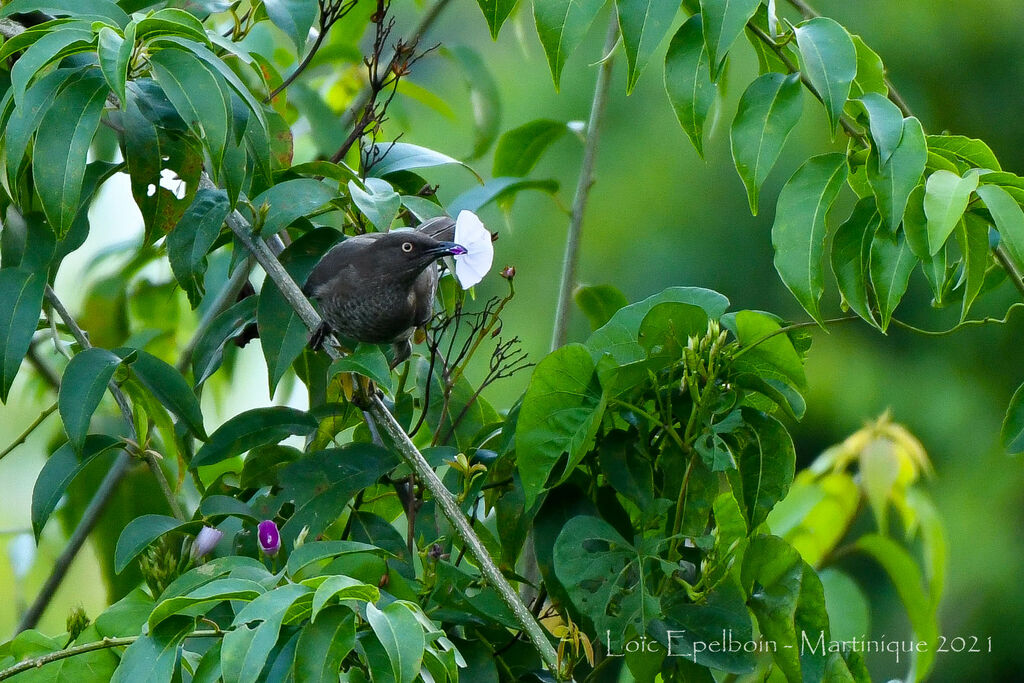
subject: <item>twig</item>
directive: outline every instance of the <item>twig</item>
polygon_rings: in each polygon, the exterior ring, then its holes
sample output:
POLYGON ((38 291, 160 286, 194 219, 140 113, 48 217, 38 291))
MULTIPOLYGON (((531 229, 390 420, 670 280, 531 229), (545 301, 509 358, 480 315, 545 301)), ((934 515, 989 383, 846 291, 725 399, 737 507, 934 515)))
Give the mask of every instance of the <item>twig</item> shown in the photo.
MULTIPOLYGON (((75 646, 38 656, 18 663, 0 672, 0 680, 6 679, 23 672, 38 668, 50 663, 81 654, 99 650, 130 645, 143 636, 140 635, 114 638, 109 636, 98 641, 75 646)), ((225 632, 218 630, 208 630, 204 631, 196 631, 186 635, 185 638, 215 637, 222 637, 225 632)))
POLYGON ((35 369, 41 378, 54 390, 58 390, 60 385, 60 378, 54 370, 42 360, 38 353, 37 342, 33 342, 26 355, 26 358, 35 369))
POLYGON ((57 402, 54 402, 53 404, 44 409, 22 434, 6 448, 0 454, 0 461, 21 444, 23 444, 32 433, 47 417, 57 409, 57 402))
POLYGON ((582 164, 573 202, 565 252, 551 347, 553 351, 566 343, 573 290, 576 282, 576 272, 579 256, 579 245, 584 214, 590 189, 594 181, 594 169, 601 123, 606 104, 614 60, 611 54, 618 39, 617 16, 613 13, 607 32, 604 53, 605 58, 599 68, 587 129, 587 135, 582 164))

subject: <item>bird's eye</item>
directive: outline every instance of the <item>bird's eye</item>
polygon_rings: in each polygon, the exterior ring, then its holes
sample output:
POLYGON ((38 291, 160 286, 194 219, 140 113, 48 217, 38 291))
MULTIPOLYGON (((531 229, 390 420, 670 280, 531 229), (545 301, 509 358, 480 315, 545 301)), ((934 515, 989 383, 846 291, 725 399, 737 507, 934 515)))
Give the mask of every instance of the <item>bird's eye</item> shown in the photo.
POLYGON ((410 242, 404 242, 401 247, 402 251, 406 253, 409 253, 413 251, 413 244, 410 242))

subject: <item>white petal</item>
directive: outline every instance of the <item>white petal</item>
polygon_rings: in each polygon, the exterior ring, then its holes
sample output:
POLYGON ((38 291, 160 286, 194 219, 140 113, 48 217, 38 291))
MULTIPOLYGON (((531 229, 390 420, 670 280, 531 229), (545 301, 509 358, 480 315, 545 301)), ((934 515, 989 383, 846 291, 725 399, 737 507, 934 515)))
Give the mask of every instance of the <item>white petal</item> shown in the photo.
POLYGON ((493 262, 493 245, 491 235, 479 218, 474 213, 464 210, 459 213, 456 222, 454 241, 466 249, 468 253, 455 256, 455 273, 463 289, 468 289, 481 281, 490 269, 493 262))

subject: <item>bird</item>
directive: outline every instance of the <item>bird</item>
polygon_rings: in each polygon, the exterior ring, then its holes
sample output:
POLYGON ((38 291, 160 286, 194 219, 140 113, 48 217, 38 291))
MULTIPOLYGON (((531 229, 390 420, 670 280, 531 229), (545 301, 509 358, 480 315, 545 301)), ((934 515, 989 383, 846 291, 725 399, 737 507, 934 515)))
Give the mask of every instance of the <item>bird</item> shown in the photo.
POLYGON ((394 350, 393 368, 411 355, 413 333, 431 318, 439 276, 437 261, 445 256, 465 254, 468 250, 453 241, 456 222, 445 215, 422 222, 416 229, 364 234, 347 238, 328 251, 313 269, 302 291, 318 304, 324 321, 311 337, 310 346, 316 350, 332 332, 350 341, 377 344, 391 343, 394 350))

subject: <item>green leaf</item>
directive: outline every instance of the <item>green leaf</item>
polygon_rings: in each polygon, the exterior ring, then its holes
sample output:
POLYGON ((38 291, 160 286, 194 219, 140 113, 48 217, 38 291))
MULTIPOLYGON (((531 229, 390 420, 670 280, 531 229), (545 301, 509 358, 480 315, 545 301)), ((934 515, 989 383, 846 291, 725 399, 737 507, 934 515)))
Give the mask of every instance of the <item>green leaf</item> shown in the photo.
POLYGON ((337 196, 336 190, 324 182, 309 178, 296 178, 279 183, 265 191, 252 200, 252 205, 258 209, 264 206, 268 209, 262 224, 261 235, 268 236, 275 234, 286 228, 299 218, 318 210, 337 196))
POLYGON ((558 579, 567 589, 573 604, 593 621, 598 633, 627 634, 633 627, 637 633, 644 633, 650 621, 662 616, 658 597, 654 593, 648 560, 652 560, 652 544, 645 542, 639 547, 634 547, 606 522, 596 517, 579 515, 569 520, 559 534, 554 545, 554 568, 558 579))
POLYGON ((230 209, 227 193, 223 190, 202 188, 197 191, 192 203, 167 237, 166 242, 168 256, 174 276, 188 296, 193 309, 199 305, 205 290, 204 283, 207 262, 206 257, 207 253, 215 243, 230 209))
POLYGON ((565 134, 569 130, 564 123, 546 119, 538 119, 508 131, 499 138, 494 154, 492 174, 495 178, 502 177, 524 177, 531 171, 547 148, 565 134))
POLYGON ((19 108, 23 105, 26 91, 33 78, 47 65, 64 57, 90 50, 95 37, 92 31, 74 27, 61 27, 44 35, 34 42, 18 59, 10 70, 11 86, 15 103, 19 108))
POLYGON ((496 40, 501 27, 517 5, 518 0, 477 0, 477 1, 488 25, 492 38, 496 40))
POLYGON ((378 640, 386 651, 391 663, 391 670, 397 683, 411 683, 419 675, 425 644, 423 629, 412 610, 416 609, 402 601, 394 601, 382 609, 378 609, 372 604, 366 604, 366 618, 378 640))
POLYGON ((884 96, 888 96, 888 87, 886 83, 886 72, 885 67, 879 55, 870 48, 859 35, 850 35, 855 45, 857 58, 857 74, 851 86, 851 97, 861 98, 868 93, 877 93, 884 96))
MULTIPOLYGON (((161 599, 148 617, 148 623, 151 630, 161 623, 176 614, 185 614, 191 616, 201 616, 220 603, 227 601, 250 602, 266 592, 262 584, 250 578, 238 577, 219 578, 215 576, 180 595, 169 595, 161 599)), ((200 568, 194 571, 204 571, 200 568)), ((202 566, 209 568, 208 564, 202 566)))
POLYGON ((221 365, 225 345, 244 330, 246 326, 254 321, 258 298, 251 296, 241 300, 216 317, 196 344, 192 360, 192 368, 195 386, 198 387, 210 377, 221 365))
POLYGON ((1000 163, 991 149, 984 141, 959 135, 928 135, 927 140, 928 149, 956 163, 965 163, 971 166, 994 171, 1002 171, 1000 163))
POLYGON ((654 0, 615 0, 621 37, 627 59, 627 94, 631 93, 637 81, 651 57, 666 35, 679 8, 677 3, 654 0))
POLYGON ((903 135, 904 119, 902 112, 893 102, 883 95, 875 92, 870 92, 861 96, 859 100, 864 107, 868 115, 870 133, 881 164, 885 165, 899 144, 903 135))
POLYGON ((331 364, 328 375, 332 377, 341 372, 355 373, 368 378, 387 391, 391 391, 392 382, 391 371, 387 360, 380 346, 371 344, 360 343, 352 353, 337 359, 331 364))
POLYGON ((56 98, 43 116, 40 125, 41 135, 37 135, 33 156, 33 177, 38 195, 48 220, 59 237, 64 237, 78 213, 85 174, 88 151, 99 124, 108 89, 103 79, 87 78, 68 85, 56 98))
POLYGON ((754 529, 764 521, 775 504, 784 498, 794 479, 796 455, 792 440, 786 428, 774 418, 749 408, 742 408, 742 415, 745 426, 743 430, 727 435, 737 444, 733 451, 736 457, 737 469, 729 472, 735 494, 742 506, 750 529, 754 529))
POLYGON ((190 467, 194 469, 198 467, 214 464, 259 446, 277 442, 290 435, 308 435, 317 428, 317 422, 309 413, 292 408, 279 406, 249 410, 233 417, 216 430, 191 461, 190 467))
MULTIPOLYGON (((420 222, 447 215, 447 212, 436 202, 426 198, 412 195, 401 195, 401 203, 420 222)), ((473 190, 480 188, 474 187, 473 190)))
POLYGON ((58 407, 65 430, 75 451, 81 453, 84 445, 91 418, 99 404, 117 368, 123 360, 109 351, 99 348, 89 348, 75 355, 68 364, 62 378, 58 396, 58 407))
POLYGON ((833 138, 851 88, 852 83, 857 74, 857 52, 853 40, 842 26, 830 18, 817 17, 801 23, 795 30, 797 42, 801 55, 803 71, 821 97, 826 110, 833 138))
POLYGON ((478 52, 466 46, 455 46, 449 49, 451 54, 461 67, 469 91, 474 125, 474 136, 473 147, 468 159, 476 159, 486 153, 499 134, 501 115, 501 98, 497 81, 478 52))
POLYGON ((31 515, 34 536, 38 539, 48 519, 67 489, 81 471, 96 458, 118 444, 119 440, 107 435, 88 435, 79 456, 71 444, 66 443, 49 457, 36 479, 32 492, 31 515))
POLYGON ((359 209, 380 232, 387 232, 398 214, 401 204, 401 198, 389 183, 378 178, 367 178, 364 182, 366 190, 361 189, 355 181, 350 181, 348 187, 353 201, 359 209))
POLYGON ((119 26, 124 27, 129 21, 129 16, 112 0, 42 0, 13 0, 0 9, 0 17, 6 17, 13 14, 39 12, 54 16, 67 16, 92 15, 112 20, 119 26))
POLYGON ((562 69, 569 56, 577 49, 600 10, 606 4, 606 0, 541 0, 533 3, 534 16, 539 39, 544 49, 556 89, 559 87, 562 69))
MULTIPOLYGON (((345 575, 332 575, 317 586, 312 603, 310 617, 311 621, 315 621, 322 610, 330 610, 327 604, 331 599, 336 598, 340 601, 349 600, 355 600, 365 602, 376 602, 380 596, 380 592, 378 588, 345 575)), ((380 551, 370 546, 375 551, 380 551)))
POLYGON ((478 180, 483 181, 471 167, 453 158, 434 150, 408 143, 394 142, 396 143, 378 143, 374 145, 375 152, 384 156, 367 171, 367 175, 379 178, 401 171, 455 164, 464 167, 476 176, 478 180))
POLYGON ((592 330, 596 330, 605 325, 618 310, 628 305, 628 300, 614 285, 598 285, 594 286, 579 286, 574 293, 575 302, 588 318, 592 330))
POLYGON ((680 27, 670 42, 665 59, 664 76, 665 88, 680 125, 691 140, 699 155, 703 159, 703 141, 704 125, 717 94, 717 84, 711 79, 710 63, 704 39, 701 16, 697 14, 686 20, 680 27))
MULTIPOLYGON (((294 549, 289 556, 286 567, 286 573, 293 578, 297 576, 312 564, 351 554, 368 553, 380 554, 384 552, 380 547, 360 542, 343 540, 308 542, 294 549)), ((332 449, 334 455, 345 453, 351 455, 357 455, 355 446, 348 444, 348 448, 338 449, 332 449)), ((324 451, 325 455, 332 452, 324 451)))
POLYGON ((801 358, 788 334, 779 333, 781 326, 778 320, 769 315, 755 311, 742 310, 735 314, 735 335, 742 348, 749 348, 741 358, 758 358, 767 362, 780 373, 781 378, 798 388, 806 388, 806 378, 801 358))
POLYGON ((850 308, 862 318, 873 325, 878 326, 869 297, 869 267, 872 241, 881 224, 881 220, 872 197, 866 197, 859 201, 849 219, 838 228, 832 241, 831 264, 843 299, 850 308))
POLYGON ((297 51, 301 53, 317 14, 317 4, 306 0, 264 0, 263 4, 269 19, 289 37, 295 46, 297 51))
POLYGON ((124 108, 127 101, 126 92, 126 84, 130 59, 134 46, 136 24, 130 22, 123 37, 114 30, 106 26, 102 27, 98 34, 98 56, 101 69, 109 87, 118 98, 124 108))
POLYGON ((924 209, 927 220, 928 241, 930 254, 935 254, 944 244, 957 225, 967 206, 972 192, 978 187, 979 174, 975 171, 969 171, 962 177, 945 170, 939 170, 929 176, 925 188, 924 209))
POLYGON ((973 303, 984 287, 987 268, 991 262, 988 236, 990 231, 988 222, 974 214, 965 214, 959 225, 956 236, 963 258, 963 296, 960 321, 965 321, 973 303))
POLYGON ((165 681, 173 680, 178 661, 180 644, 185 637, 193 628, 193 622, 187 618, 169 622, 153 632, 142 636, 126 649, 114 674, 112 683, 131 683, 165 681))
MULTIPOLYGON (((463 210, 477 212, 484 207, 495 201, 502 205, 510 204, 518 193, 527 190, 538 190, 554 196, 557 192, 559 187, 558 182, 554 180, 529 180, 517 177, 498 177, 487 181, 482 185, 474 185, 468 190, 459 195, 448 204, 448 214, 456 216, 463 210)), ((436 205, 431 205, 436 207, 437 215, 445 215, 445 211, 436 205)), ((413 197, 404 197, 402 202, 406 203, 413 197)), ((418 218, 425 219, 418 214, 418 218)), ((409 208, 415 213, 415 209, 409 208)))
POLYGON ((872 151, 866 164, 867 178, 877 200, 878 209, 890 230, 895 230, 903 218, 908 198, 915 187, 919 184, 927 162, 927 152, 923 130, 919 121, 912 116, 902 120, 901 137, 888 160, 883 162, 877 152, 872 151))
MULTIPOLYGON (((30 345, 38 323, 44 290, 46 283, 45 276, 20 268, 6 267, 0 270, 0 347, 3 351, 0 361, 0 402, 6 403, 12 385, 30 345)), ((5 233, 9 230, 9 226, 5 225, 5 233)))
POLYGON ((263 670, 276 643, 286 614, 294 602, 312 590, 300 584, 285 584, 258 597, 238 611, 232 623, 232 629, 225 633, 221 648, 221 664, 224 683, 255 683, 263 670), (254 628, 253 623, 259 623, 254 628))
POLYGON ((200 503, 198 511, 207 523, 228 517, 233 517, 257 523, 261 520, 249 505, 238 499, 225 495, 207 495, 200 503))
POLYGON ((212 44, 201 21, 195 16, 184 10, 173 8, 163 8, 138 20, 136 29, 136 33, 140 41, 154 37, 158 34, 174 34, 197 41, 207 46, 212 44))
MULTIPOLYGON (((349 608, 334 606, 324 611, 320 618, 305 626, 301 632, 296 650, 294 674, 297 680, 313 683, 337 683, 342 666, 342 661, 355 648, 355 615, 349 608)), ((331 578, 348 578, 339 576, 331 578)))
POLYGON ((203 422, 203 416, 199 403, 187 382, 177 369, 153 355, 141 350, 124 347, 113 352, 129 363, 133 375, 160 403, 185 424, 194 435, 201 439, 207 438, 203 422), (130 359, 129 355, 135 355, 134 361, 130 359))
POLYGON ((135 635, 140 633, 155 605, 154 601, 142 588, 136 588, 106 609, 96 618, 95 625, 99 634, 105 637, 122 637, 135 635))
POLYGON ((1024 213, 1020 206, 1006 190, 997 185, 982 184, 978 186, 976 192, 990 212, 1000 235, 1000 244, 1004 245, 1011 258, 1020 267, 1024 267, 1024 213))
POLYGON ((743 31, 746 25, 761 4, 761 0, 701 0, 700 9, 704 24, 704 38, 709 56, 712 77, 717 81, 722 66, 733 44, 743 31))
MULTIPOLYGON (((308 331, 304 323, 273 282, 266 282, 260 294, 256 312, 257 323, 260 334, 260 342, 267 364, 270 393, 274 392, 280 379, 307 345, 308 331)), ((340 233, 330 228, 323 228, 310 231, 292 242, 280 255, 279 260, 294 281, 305 282, 320 259, 341 237, 340 233)))
POLYGON ((775 251, 774 264, 781 278, 799 302, 818 323, 823 325, 819 309, 819 301, 824 289, 822 260, 826 230, 826 217, 848 174, 845 154, 833 153, 812 157, 799 168, 782 189, 778 199, 775 220, 772 230, 772 241, 775 251))
POLYGON ((746 187, 752 214, 757 215, 759 191, 778 158, 786 139, 799 120, 802 112, 802 90, 799 74, 784 75, 776 73, 769 73, 756 78, 742 95, 731 130, 731 143, 732 155, 738 172, 746 187))
POLYGON ((563 453, 568 453, 568 461, 557 482, 564 481, 591 447, 603 414, 605 400, 598 381, 590 351, 581 344, 569 344, 548 355, 535 368, 521 405, 516 432, 518 462, 528 509, 533 505, 563 453))
POLYGON ((904 216, 903 222, 904 232, 909 246, 916 257, 920 260, 922 269, 931 287, 936 303, 941 304, 943 300, 946 276, 946 249, 941 249, 935 254, 931 254, 928 243, 927 220, 924 211, 923 204, 925 193, 924 184, 916 186, 910 196, 904 216))
POLYGON ((147 514, 132 519, 120 534, 114 553, 114 564, 115 572, 120 574, 130 562, 143 552, 150 544, 166 534, 175 531, 190 529, 197 529, 201 526, 201 522, 183 522, 173 517, 155 514, 147 514))
POLYGON ((871 279, 876 296, 879 312, 879 324, 883 331, 887 329, 893 312, 898 305, 907 288, 910 276, 917 262, 902 231, 896 233, 881 228, 875 235, 871 247, 870 267, 871 279))
POLYGON ((925 640, 926 646, 913 654, 915 678, 919 681, 926 677, 933 664, 939 634, 935 607, 924 589, 920 569, 911 556, 899 545, 891 539, 878 535, 872 534, 859 538, 853 546, 878 562, 892 581, 906 610, 916 639, 925 640))

